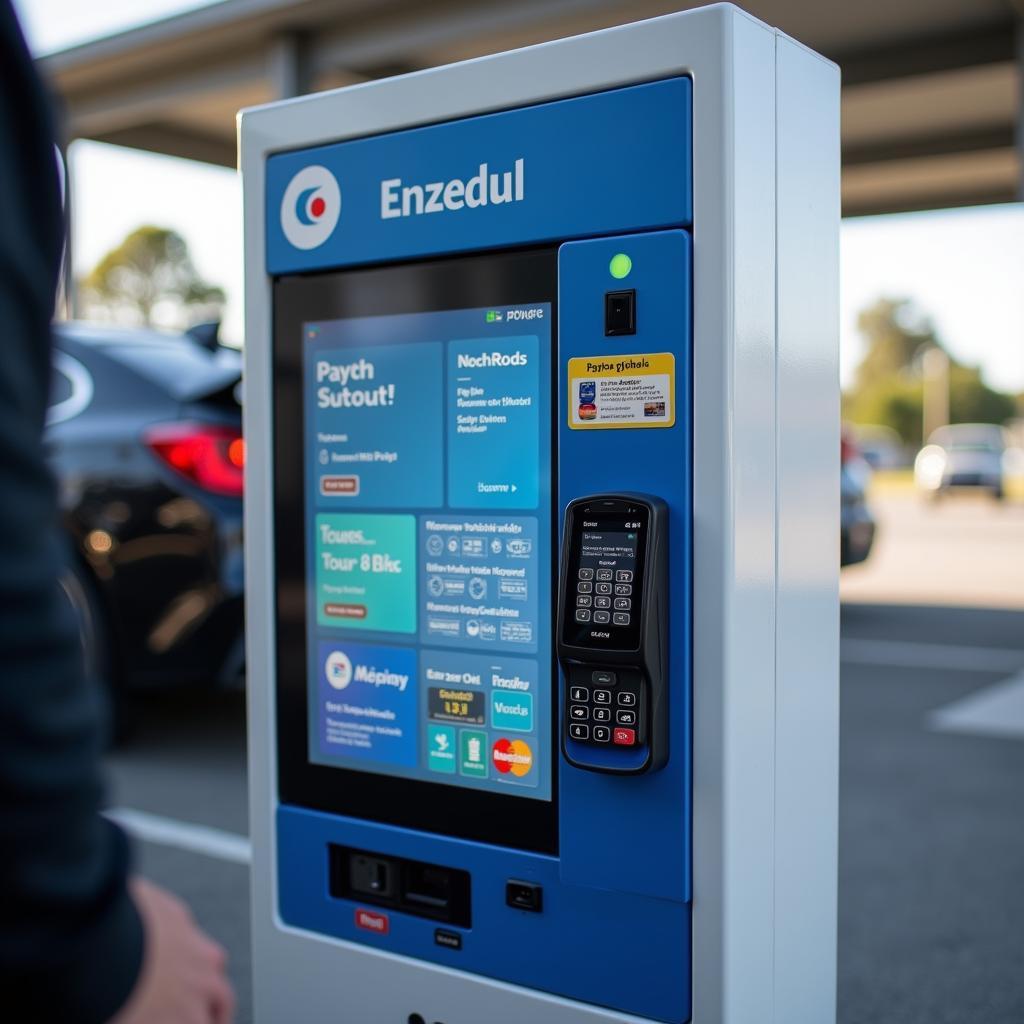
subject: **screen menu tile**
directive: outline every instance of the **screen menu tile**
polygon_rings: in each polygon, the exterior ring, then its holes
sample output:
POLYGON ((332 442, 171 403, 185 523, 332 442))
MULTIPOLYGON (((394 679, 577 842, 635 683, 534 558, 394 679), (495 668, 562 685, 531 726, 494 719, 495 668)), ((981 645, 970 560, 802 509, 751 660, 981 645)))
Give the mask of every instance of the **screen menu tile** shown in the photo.
POLYGON ((552 654, 549 634, 552 554, 550 304, 338 320, 304 324, 306 525, 310 760, 317 763, 550 800, 551 796, 551 719, 552 654))

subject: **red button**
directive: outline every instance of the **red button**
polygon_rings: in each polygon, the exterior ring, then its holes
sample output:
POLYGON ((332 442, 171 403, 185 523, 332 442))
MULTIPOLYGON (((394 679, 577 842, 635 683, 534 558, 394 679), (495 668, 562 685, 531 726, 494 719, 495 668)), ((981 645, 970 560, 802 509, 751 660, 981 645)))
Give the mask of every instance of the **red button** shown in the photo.
POLYGON ((613 738, 615 745, 635 745, 635 730, 628 728, 615 728, 613 738))
POLYGON ((358 928, 384 935, 388 934, 389 930, 389 917, 385 914, 372 912, 364 909, 356 909, 355 914, 355 924, 358 928))
POLYGON ((341 496, 357 496, 360 491, 360 479, 358 475, 351 475, 347 476, 320 476, 320 489, 322 494, 326 496, 336 495, 341 496))

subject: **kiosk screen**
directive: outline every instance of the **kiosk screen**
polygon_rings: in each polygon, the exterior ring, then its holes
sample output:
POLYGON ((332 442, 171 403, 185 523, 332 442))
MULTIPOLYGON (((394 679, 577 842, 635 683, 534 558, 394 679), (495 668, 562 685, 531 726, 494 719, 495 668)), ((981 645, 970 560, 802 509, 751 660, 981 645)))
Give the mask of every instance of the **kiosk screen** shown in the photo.
MULTIPOLYGON (((526 302, 511 281, 506 302, 494 302, 496 275, 482 302, 472 291, 472 275, 449 276, 447 293, 431 295, 420 267, 341 273, 321 280, 392 274, 393 286, 367 316, 358 304, 311 303, 288 327, 301 337, 301 440, 301 490, 304 585, 305 752, 308 764, 428 784, 451 809, 452 788, 533 801, 551 801, 553 788, 552 513, 552 295, 546 288, 526 302), (428 308, 406 311, 417 300, 428 308)), ((433 273, 453 272, 462 260, 432 263, 433 273)), ((495 267, 513 257, 488 257, 495 267)))

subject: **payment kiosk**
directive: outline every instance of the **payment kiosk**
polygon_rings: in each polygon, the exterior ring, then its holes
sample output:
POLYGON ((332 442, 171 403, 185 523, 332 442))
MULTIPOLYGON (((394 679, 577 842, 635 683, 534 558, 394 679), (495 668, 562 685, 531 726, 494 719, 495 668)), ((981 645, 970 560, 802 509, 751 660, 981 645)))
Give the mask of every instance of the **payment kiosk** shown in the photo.
POLYGON ((630 1021, 817 1024, 834 1018, 837 735, 838 412, 837 361, 838 73, 833 65, 735 8, 722 5, 247 111, 239 117, 246 232, 246 534, 255 1015, 260 1024, 501 1024, 630 1021))

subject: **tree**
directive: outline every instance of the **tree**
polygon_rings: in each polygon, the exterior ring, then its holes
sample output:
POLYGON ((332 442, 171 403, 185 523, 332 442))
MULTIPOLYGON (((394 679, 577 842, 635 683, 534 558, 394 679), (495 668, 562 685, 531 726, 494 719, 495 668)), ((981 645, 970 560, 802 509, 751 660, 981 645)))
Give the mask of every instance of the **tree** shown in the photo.
MULTIPOLYGON (((866 342, 865 354, 856 371, 854 386, 843 396, 843 416, 856 423, 887 425, 896 430, 905 442, 916 446, 922 443, 923 386, 921 368, 922 355, 932 346, 944 350, 930 320, 906 299, 881 298, 858 315, 858 327, 866 342)), ((1015 403, 1013 397, 994 390, 984 383, 980 367, 961 364, 950 356, 949 385, 950 389, 949 422, 976 422, 1003 423, 1014 415, 1015 403)))
POLYGON ((922 351, 929 346, 941 347, 931 322, 907 300, 882 297, 859 313, 857 322, 858 330, 867 342, 865 354, 856 371, 856 387, 858 391, 870 389, 908 370, 922 351))
POLYGON ((183 327, 189 322, 218 318, 225 299, 224 289, 203 280, 193 265, 184 239, 173 230, 148 225, 132 230, 120 244, 105 255, 82 283, 82 290, 90 315, 144 324, 183 327))

